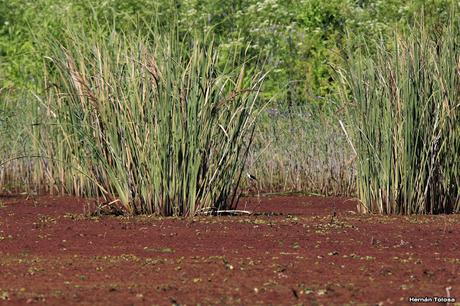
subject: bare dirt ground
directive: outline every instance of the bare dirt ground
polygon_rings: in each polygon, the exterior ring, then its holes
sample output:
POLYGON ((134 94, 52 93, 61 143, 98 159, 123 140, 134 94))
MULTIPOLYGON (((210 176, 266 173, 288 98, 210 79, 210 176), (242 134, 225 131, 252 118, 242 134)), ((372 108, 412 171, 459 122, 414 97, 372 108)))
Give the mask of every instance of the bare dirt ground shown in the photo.
POLYGON ((416 216, 409 217, 395 216, 360 215, 356 213, 356 201, 337 198, 288 196, 280 197, 242 198, 239 209, 276 213, 269 215, 199 217, 187 219, 148 217, 143 216, 133 218, 109 216, 87 217, 84 200, 67 197, 40 197, 33 199, 14 197, 0 197, 0 304, 19 305, 30 303, 57 305, 75 304, 86 305, 259 305, 408 305, 408 297, 455 297, 460 306, 460 215, 416 216), (334 203, 337 209, 336 216, 332 219, 334 203))

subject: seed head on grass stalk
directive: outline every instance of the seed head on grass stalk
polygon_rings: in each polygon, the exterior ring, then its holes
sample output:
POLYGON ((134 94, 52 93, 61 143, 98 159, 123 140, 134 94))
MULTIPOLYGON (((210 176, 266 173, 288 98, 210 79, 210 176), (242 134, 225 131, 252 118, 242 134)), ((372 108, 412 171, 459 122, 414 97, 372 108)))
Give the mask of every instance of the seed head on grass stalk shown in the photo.
POLYGON ((246 77, 243 66, 239 70, 221 71, 219 64, 219 54, 217 46, 209 40, 178 39, 176 34, 160 33, 153 29, 150 40, 134 35, 128 35, 113 32, 107 37, 95 34, 79 35, 72 32, 64 39, 52 41, 51 56, 54 74, 50 76, 57 85, 57 90, 51 93, 55 99, 54 106, 61 131, 57 132, 68 139, 65 149, 73 160, 107 190, 106 196, 119 200, 127 212, 132 214, 193 215, 200 211, 234 208, 238 197, 238 187, 248 148, 252 139, 256 101, 263 78, 261 74, 246 77))

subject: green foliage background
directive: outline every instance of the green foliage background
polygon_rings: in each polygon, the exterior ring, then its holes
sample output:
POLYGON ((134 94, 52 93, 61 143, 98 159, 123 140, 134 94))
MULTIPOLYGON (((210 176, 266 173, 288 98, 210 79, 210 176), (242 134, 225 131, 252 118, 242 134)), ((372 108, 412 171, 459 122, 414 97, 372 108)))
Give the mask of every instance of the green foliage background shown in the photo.
POLYGON ((424 6, 427 23, 433 27, 447 17, 447 9, 452 0, 387 0, 383 1, 359 0, 170 0, 147 1, 137 0, 78 1, 50 0, 0 0, 0 87, 33 88, 40 76, 40 69, 43 59, 36 47, 36 42, 40 35, 58 34, 64 22, 73 22, 97 30, 97 22, 109 20, 114 22, 119 31, 144 31, 135 20, 142 19, 148 21, 177 25, 182 32, 193 32, 197 35, 210 32, 214 33, 222 49, 244 48, 249 44, 249 52, 256 58, 263 56, 266 60, 265 67, 271 71, 262 95, 267 99, 272 99, 283 105, 314 103, 323 105, 335 91, 334 67, 340 63, 342 48, 347 41, 347 33, 362 34, 371 39, 386 35, 396 28, 405 26, 412 16, 424 6))

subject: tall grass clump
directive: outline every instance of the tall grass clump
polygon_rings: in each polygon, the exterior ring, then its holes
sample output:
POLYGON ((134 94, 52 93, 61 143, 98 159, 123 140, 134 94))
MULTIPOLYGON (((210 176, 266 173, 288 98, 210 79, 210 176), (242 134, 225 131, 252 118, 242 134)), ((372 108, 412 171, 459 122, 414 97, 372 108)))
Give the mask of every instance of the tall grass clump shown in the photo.
POLYGON ((239 195, 238 187, 254 128, 255 105, 262 79, 261 75, 246 75, 244 65, 236 69, 230 59, 226 68, 219 64, 219 49, 208 39, 196 39, 180 37, 173 32, 163 33, 153 30, 149 38, 113 32, 102 34, 73 32, 58 40, 53 40, 48 65, 50 87, 49 96, 56 126, 50 138, 59 149, 59 160, 65 160, 67 167, 64 172, 67 188, 82 195, 102 195, 112 204, 130 214, 156 214, 168 216, 188 216, 203 212, 235 208, 239 195))
POLYGON ((363 47, 360 52, 350 54, 346 70, 343 75, 346 86, 343 96, 346 101, 351 97, 354 137, 354 143, 357 153, 357 185, 362 211, 390 214, 415 214, 460 212, 459 184, 460 180, 460 113, 460 19, 457 13, 452 13, 450 22, 433 30, 424 28, 422 21, 412 27, 408 33, 395 35, 394 41, 379 42, 375 56, 370 56, 363 47))

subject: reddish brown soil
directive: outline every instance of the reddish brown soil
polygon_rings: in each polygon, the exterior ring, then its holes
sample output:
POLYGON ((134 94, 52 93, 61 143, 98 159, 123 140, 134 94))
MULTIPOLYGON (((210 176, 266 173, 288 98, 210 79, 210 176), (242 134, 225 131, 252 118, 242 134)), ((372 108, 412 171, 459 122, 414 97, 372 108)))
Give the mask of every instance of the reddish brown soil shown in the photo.
POLYGON ((0 198, 0 304, 19 305, 27 303, 102 305, 168 305, 175 304, 258 305, 340 305, 345 304, 380 305, 407 305, 409 296, 451 296, 460 301, 460 215, 416 216, 412 217, 361 215, 355 213, 356 203, 350 200, 315 197, 290 197, 242 199, 239 209, 274 212, 279 214, 269 215, 199 217, 192 219, 145 217, 134 218, 107 216, 92 218, 85 216, 85 201, 73 198, 40 197, 35 199, 13 198, 0 198), (332 219, 332 203, 337 207, 337 216, 332 219))

